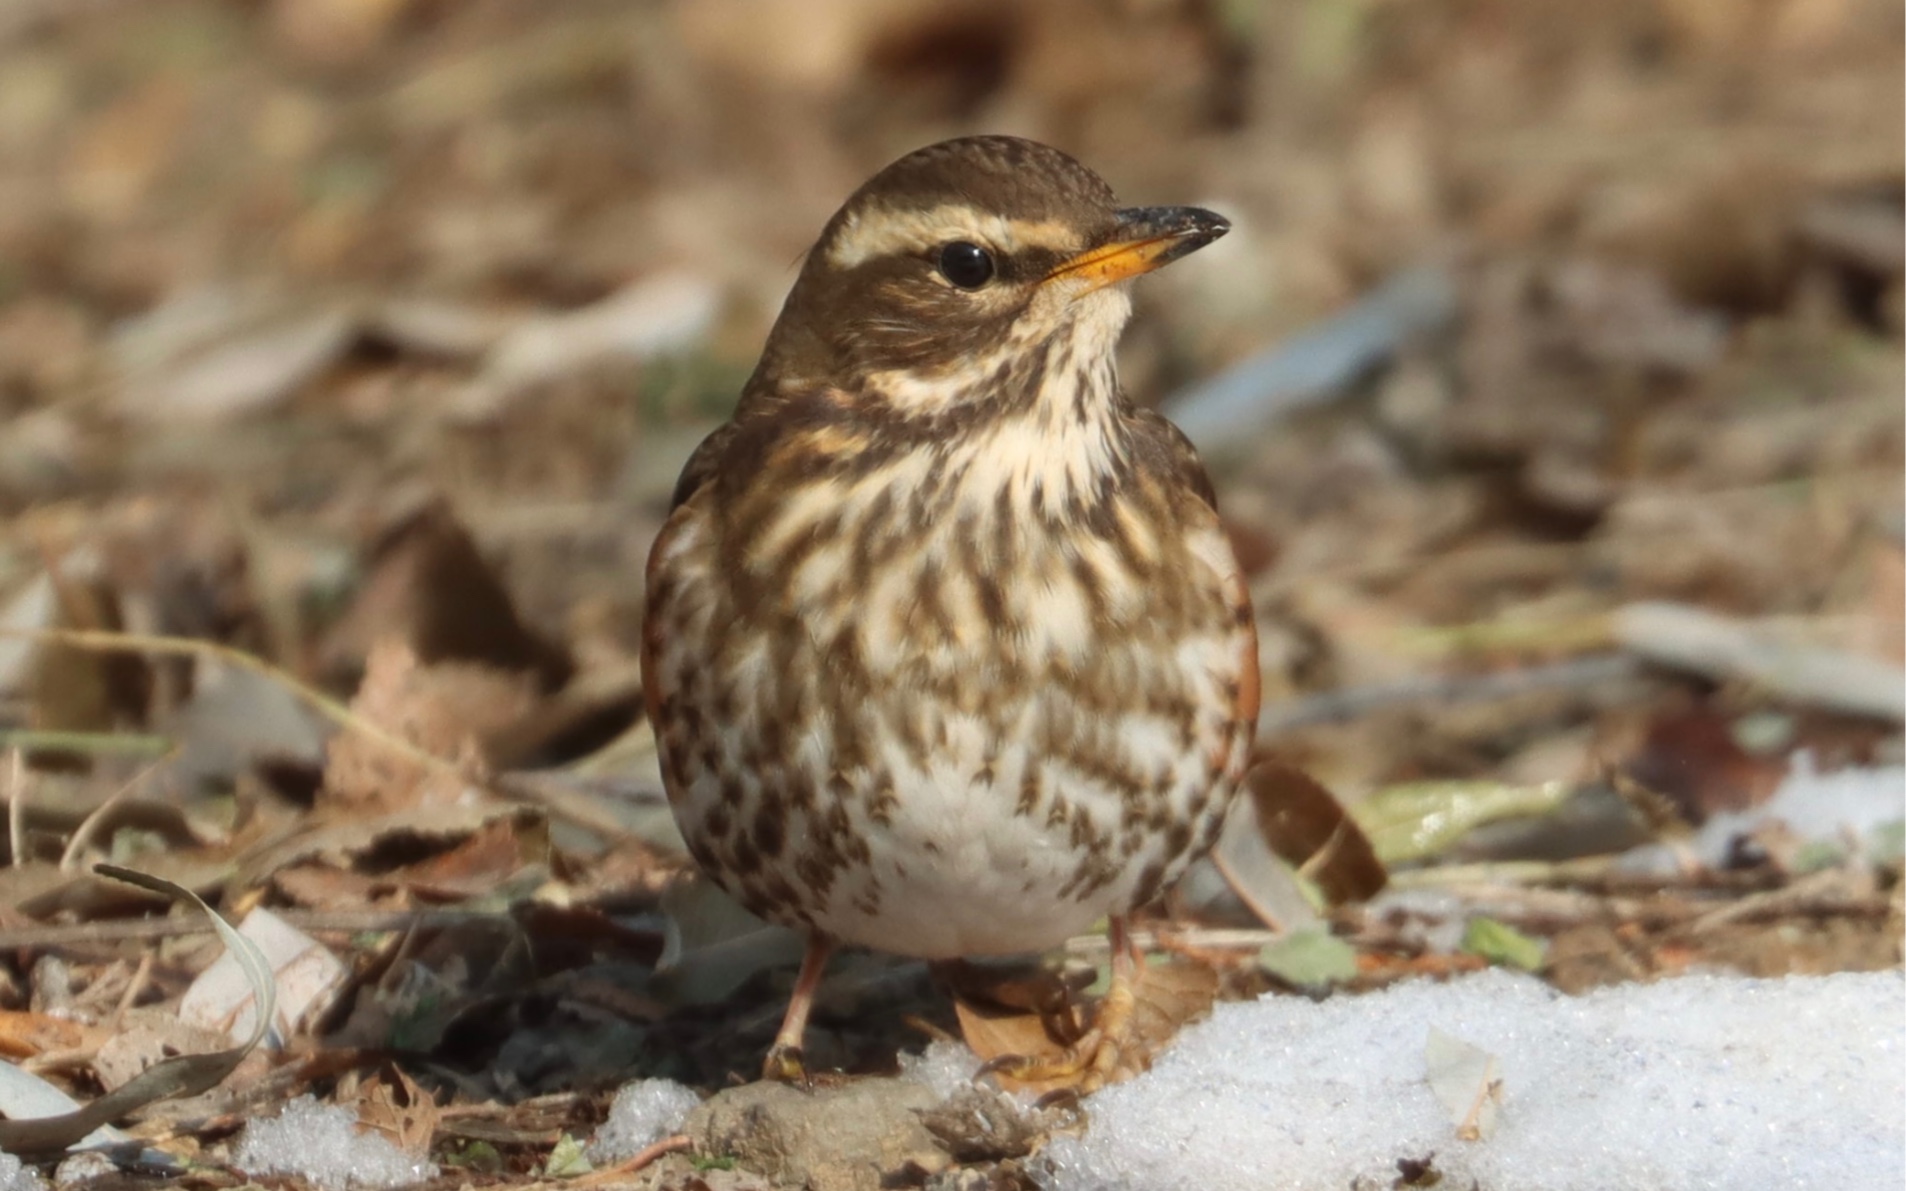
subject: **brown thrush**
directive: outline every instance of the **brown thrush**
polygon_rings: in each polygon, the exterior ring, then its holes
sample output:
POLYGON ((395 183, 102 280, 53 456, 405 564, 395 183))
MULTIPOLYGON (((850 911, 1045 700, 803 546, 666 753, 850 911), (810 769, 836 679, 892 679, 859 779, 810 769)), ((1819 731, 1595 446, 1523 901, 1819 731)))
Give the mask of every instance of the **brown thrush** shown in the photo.
POLYGON ((733 416, 691 456, 649 560, 644 659, 647 700, 673 811, 699 865, 752 912, 804 933, 808 951, 766 1073, 797 1076, 808 1007, 829 953, 843 943, 933 960, 1043 950, 1110 916, 1115 979, 1074 1068, 1103 1075, 1129 1021, 1136 967, 1123 916, 1152 899, 1213 841, 1246 767, 1260 695, 1254 615, 1198 456, 1176 427, 1123 397, 1114 370, 1114 344, 1131 311, 1125 283, 1226 234, 1225 219, 1191 207, 1118 209, 1107 183, 1063 152, 1022 139, 978 136, 925 147, 883 169, 848 199, 809 254, 733 416))

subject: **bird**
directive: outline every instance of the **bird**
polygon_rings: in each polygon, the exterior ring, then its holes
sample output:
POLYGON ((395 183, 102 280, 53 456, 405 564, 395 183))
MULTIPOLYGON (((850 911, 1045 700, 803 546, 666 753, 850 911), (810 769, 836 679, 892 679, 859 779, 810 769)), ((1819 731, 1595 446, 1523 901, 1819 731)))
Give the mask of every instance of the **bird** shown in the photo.
POLYGON ((804 1081, 806 1021, 828 957, 845 945, 933 961, 1039 952, 1107 922, 1112 976, 1091 1028, 1061 1057, 1023 1065, 1028 1078, 1070 1074, 1088 1089, 1107 1081, 1129 1049, 1141 963, 1128 921, 1213 845, 1247 768, 1260 696, 1255 614, 1206 472, 1190 441, 1160 414, 1129 401, 1118 383, 1114 347, 1132 312, 1128 282, 1225 236, 1229 222, 1196 206, 1119 207, 1107 182, 1064 151, 1030 140, 994 135, 945 140, 900 157, 851 193, 808 252, 732 415, 691 453, 647 562, 642 654, 644 693, 670 807, 699 869, 756 915, 802 934, 805 956, 762 1077, 804 1081))

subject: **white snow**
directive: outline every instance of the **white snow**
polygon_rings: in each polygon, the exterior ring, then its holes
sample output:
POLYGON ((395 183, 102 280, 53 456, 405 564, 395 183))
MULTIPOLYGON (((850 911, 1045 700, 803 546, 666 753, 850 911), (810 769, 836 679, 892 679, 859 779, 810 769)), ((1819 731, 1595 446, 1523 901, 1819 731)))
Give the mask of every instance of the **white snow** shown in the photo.
POLYGON ((357 1117, 349 1108, 322 1105, 308 1094, 290 1101, 278 1117, 249 1122, 237 1145, 233 1164, 250 1176, 279 1172, 299 1175, 327 1191, 343 1191, 347 1188, 391 1188, 422 1182, 437 1177, 439 1170, 434 1164, 414 1158, 376 1132, 357 1132, 357 1117))
POLYGON ((1847 833, 1863 838, 1881 826, 1906 818, 1906 768, 1849 769, 1830 773, 1817 772, 1808 753, 1795 755, 1791 770, 1770 800, 1746 812, 1716 814, 1703 824, 1694 844, 1695 853, 1711 864, 1724 858, 1731 840, 1769 821, 1779 821, 1804 840, 1835 841, 1847 833))
POLYGON ((625 1085, 618 1092, 608 1116, 587 1147, 586 1156, 595 1164, 612 1164, 630 1158, 649 1146, 677 1132, 691 1110, 701 1103, 701 1098, 692 1088, 666 1079, 644 1079, 625 1085))
POLYGON ((925 1085, 943 1100, 948 1099, 970 1084, 982 1063, 966 1045, 950 1040, 934 1040, 918 1055, 903 1053, 899 1056, 901 1075, 910 1081, 925 1085))
POLYGON ((1609 988, 1571 999, 1528 977, 1493 971, 1446 983, 1414 982, 1380 992, 1316 1002, 1287 995, 1218 1006, 1211 1019, 1183 1033, 1149 1074, 1089 1098, 1090 1127, 1083 1139, 1057 1138, 1047 1150, 1051 1191, 1128 1191, 1388 1188, 1402 1159, 1432 1159, 1446 1186, 1495 1191, 1674 1191, 1738 1187, 1895 1191, 1906 1182, 1906 981, 1899 971, 1768 980, 1707 976, 1609 988), (1424 1046, 1435 1029, 1497 1055, 1504 1087, 1493 1133, 1485 1140, 1464 1142, 1428 1084, 1424 1046))
POLYGON ((1668 874, 1683 870, 1690 854, 1704 864, 1718 867, 1727 864, 1734 841, 1777 824, 1794 840, 1858 847, 1873 852, 1873 859, 1899 863, 1897 836, 1889 844, 1882 829, 1906 819, 1906 769, 1899 767, 1856 768, 1826 773, 1816 771, 1809 753, 1795 753, 1790 771, 1770 800, 1746 810, 1713 814, 1684 846, 1655 841, 1637 847, 1619 857, 1618 865, 1623 871, 1668 874), (1893 850, 1889 857, 1878 853, 1882 848, 1893 850))
POLYGON ((26 1166, 17 1156, 0 1151, 0 1191, 46 1191, 46 1184, 34 1168, 26 1166))

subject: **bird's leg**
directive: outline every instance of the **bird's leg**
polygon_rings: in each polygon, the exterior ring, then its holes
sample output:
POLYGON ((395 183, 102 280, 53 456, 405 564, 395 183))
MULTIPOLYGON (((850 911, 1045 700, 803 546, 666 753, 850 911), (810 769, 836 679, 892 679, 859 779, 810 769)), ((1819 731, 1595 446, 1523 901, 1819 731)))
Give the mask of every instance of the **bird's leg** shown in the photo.
POLYGON ((812 1001, 826 965, 834 949, 834 943, 816 934, 808 938, 802 963, 782 1024, 764 1061, 763 1080, 806 1083, 807 1077, 802 1046, 812 1001))
POLYGON ((981 1070, 991 1069, 1025 1083, 1072 1082, 1082 1094, 1092 1092, 1112 1081, 1121 1060, 1133 1041, 1132 1030, 1137 1003, 1136 990, 1143 970, 1142 957, 1132 939, 1124 916, 1111 916, 1107 931, 1111 952, 1109 985, 1085 1034, 1061 1054, 1047 1061, 1005 1056, 981 1070))

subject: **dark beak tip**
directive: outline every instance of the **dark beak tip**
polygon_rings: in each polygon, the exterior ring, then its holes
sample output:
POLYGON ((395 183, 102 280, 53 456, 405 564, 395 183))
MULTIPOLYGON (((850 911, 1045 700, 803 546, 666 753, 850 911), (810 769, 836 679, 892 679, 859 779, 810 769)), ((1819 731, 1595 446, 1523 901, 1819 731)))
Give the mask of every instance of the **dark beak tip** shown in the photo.
POLYGON ((1202 242, 1208 242, 1229 233, 1233 224, 1225 217, 1208 209, 1186 206, 1124 209, 1118 212, 1118 223, 1129 232, 1197 238, 1202 242))

